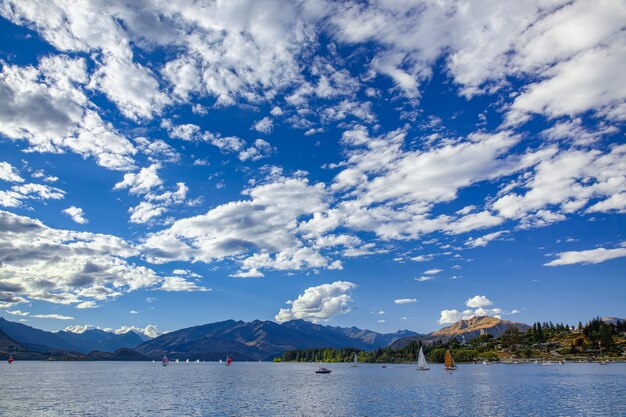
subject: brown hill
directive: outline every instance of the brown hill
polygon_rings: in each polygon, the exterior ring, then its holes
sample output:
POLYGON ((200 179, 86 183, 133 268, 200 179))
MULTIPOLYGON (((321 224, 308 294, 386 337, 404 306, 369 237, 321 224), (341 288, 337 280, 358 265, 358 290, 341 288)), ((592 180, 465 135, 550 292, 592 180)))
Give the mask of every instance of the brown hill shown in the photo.
POLYGON ((390 345, 395 349, 401 348, 414 341, 421 341, 448 340, 455 337, 459 342, 464 343, 469 341, 483 334, 488 334, 496 338, 501 336, 509 327, 516 327, 523 333, 532 327, 522 323, 509 321, 487 316, 479 316, 466 320, 461 320, 451 325, 426 335, 408 337, 397 340, 390 345))
POLYGON ((483 334, 488 334, 494 337, 500 337, 509 327, 517 327, 521 332, 525 332, 531 327, 526 324, 499 319, 494 317, 484 316, 480 316, 465 320, 461 320, 451 325, 430 334, 430 336, 450 338, 455 337, 461 342, 470 340, 483 334))

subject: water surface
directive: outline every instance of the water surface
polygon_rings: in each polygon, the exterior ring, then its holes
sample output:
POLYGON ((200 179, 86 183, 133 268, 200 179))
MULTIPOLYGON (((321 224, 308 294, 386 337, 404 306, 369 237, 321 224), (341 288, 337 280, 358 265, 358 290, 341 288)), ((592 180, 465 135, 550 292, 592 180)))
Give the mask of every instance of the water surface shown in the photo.
POLYGON ((418 371, 412 366, 363 364, 356 368, 346 364, 324 365, 334 372, 327 375, 313 373, 318 365, 294 363, 235 363, 230 367, 215 363, 172 363, 167 367, 148 362, 23 362, 0 364, 0 416, 318 416, 626 416, 626 364, 573 364, 545 366, 531 364, 517 365, 460 365, 456 372, 448 372, 436 364, 430 371, 418 371))

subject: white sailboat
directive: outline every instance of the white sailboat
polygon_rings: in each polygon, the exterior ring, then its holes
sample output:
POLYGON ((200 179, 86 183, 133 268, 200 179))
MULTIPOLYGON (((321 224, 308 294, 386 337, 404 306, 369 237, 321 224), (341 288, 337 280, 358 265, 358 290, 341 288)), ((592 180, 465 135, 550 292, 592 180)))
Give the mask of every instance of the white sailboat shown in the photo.
POLYGON ((353 358, 353 362, 352 367, 357 367, 358 365, 358 361, 357 354, 355 353, 353 358))
POLYGON ((422 347, 420 347, 419 355, 418 360, 418 365, 416 369, 419 370, 425 371, 430 369, 426 360, 422 347))

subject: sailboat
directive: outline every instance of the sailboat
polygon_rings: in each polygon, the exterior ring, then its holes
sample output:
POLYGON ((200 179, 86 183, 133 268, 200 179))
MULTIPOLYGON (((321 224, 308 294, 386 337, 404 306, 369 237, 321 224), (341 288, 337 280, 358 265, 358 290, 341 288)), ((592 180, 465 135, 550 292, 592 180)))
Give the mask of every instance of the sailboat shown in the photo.
POLYGON ((445 369, 448 370, 456 370, 457 368, 455 363, 452 357, 451 353, 452 352, 448 349, 445 354, 445 369))
POLYGON ((231 360, 230 356, 227 356, 227 358, 226 362, 227 366, 230 366, 232 362, 232 358, 231 360))
POLYGON ((358 360, 356 352, 354 355, 352 367, 357 367, 358 365, 358 360))
POLYGON ((220 358, 219 361, 220 364, 223 363, 223 362, 220 358))
POLYGON ((188 363, 189 363, 189 359, 187 358, 185 362, 188 363))
POLYGON ((15 361, 14 360, 11 354, 8 359, 8 363, 11 364, 15 361))
POLYGON ((169 364, 169 360, 167 356, 165 354, 162 360, 162 366, 167 366, 169 364))
POLYGON ((418 365, 416 369, 419 370, 425 371, 430 369, 426 360, 422 347, 420 347, 419 355, 418 360, 418 365))
POLYGON ((174 361, 177 363, 179 363, 179 359, 178 358, 174 361))

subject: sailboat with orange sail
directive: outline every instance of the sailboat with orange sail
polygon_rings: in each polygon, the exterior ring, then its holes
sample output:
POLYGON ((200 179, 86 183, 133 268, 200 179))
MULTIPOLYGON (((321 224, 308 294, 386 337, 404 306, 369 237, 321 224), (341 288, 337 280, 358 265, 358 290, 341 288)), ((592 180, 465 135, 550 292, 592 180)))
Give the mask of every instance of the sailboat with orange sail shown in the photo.
POLYGON ((456 370, 457 368, 453 358, 450 350, 448 349, 445 354, 445 369, 448 370, 456 370))

